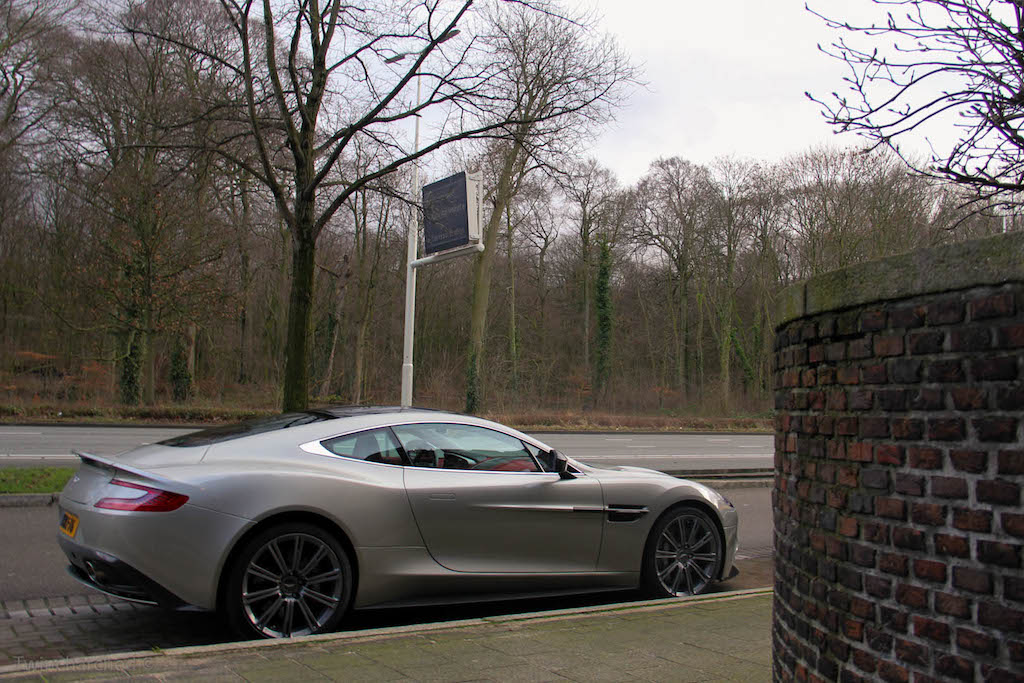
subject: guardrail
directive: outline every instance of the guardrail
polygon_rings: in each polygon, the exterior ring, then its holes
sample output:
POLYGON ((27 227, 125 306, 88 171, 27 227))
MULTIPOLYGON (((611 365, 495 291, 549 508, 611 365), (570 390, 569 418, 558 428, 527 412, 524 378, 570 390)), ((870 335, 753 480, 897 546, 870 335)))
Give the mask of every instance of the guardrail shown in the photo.
POLYGON ((736 469, 673 470, 664 472, 677 478, 690 479, 717 488, 763 487, 773 485, 775 470, 771 468, 740 468, 736 469))

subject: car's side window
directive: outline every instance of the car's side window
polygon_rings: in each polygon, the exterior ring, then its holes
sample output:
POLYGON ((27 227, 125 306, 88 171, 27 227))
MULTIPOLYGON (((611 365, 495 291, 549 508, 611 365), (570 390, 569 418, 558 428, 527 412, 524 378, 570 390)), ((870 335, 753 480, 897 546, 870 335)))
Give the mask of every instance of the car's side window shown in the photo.
POLYGON ((536 461, 522 441, 513 437, 493 430, 475 426, 441 423, 401 425, 392 428, 406 452, 413 466, 433 468, 517 472, 537 472, 541 471, 536 461))
POLYGON ((400 465, 404 463, 398 445, 388 429, 384 428, 366 431, 325 440, 321 442, 322 446, 332 453, 339 456, 372 462, 400 465))

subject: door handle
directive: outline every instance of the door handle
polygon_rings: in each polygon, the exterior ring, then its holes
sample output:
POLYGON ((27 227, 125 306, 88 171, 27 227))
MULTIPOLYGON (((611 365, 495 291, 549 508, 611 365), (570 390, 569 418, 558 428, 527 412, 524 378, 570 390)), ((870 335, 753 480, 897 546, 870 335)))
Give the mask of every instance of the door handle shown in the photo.
POLYGON ((444 492, 446 493, 433 493, 429 494, 428 498, 429 500, 444 501, 453 501, 457 498, 454 493, 444 492))

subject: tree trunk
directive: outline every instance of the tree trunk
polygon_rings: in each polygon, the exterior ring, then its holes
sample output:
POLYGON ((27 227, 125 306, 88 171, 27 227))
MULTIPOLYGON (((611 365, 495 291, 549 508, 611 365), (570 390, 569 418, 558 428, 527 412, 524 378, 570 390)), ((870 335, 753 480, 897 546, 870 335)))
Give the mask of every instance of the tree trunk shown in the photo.
POLYGON ((516 276, 513 249, 513 228, 511 218, 511 205, 506 207, 507 251, 510 284, 509 289, 509 327, 508 338, 511 367, 511 385, 514 393, 518 386, 518 354, 516 308, 516 276))
POLYGON ((591 370, 590 351, 590 306, 591 286, 590 279, 589 240, 583 244, 583 355, 585 372, 588 376, 591 370))
POLYGON ((287 323, 282 410, 286 412, 305 410, 308 406, 309 366, 309 345, 315 274, 315 238, 313 234, 313 207, 311 202, 296 202, 302 211, 296 214, 297 223, 292 232, 292 270, 287 323))
POLYGON ((721 333, 719 349, 720 373, 720 395, 721 407, 725 414, 729 413, 731 400, 730 391, 730 385, 731 381, 730 374, 732 337, 730 304, 726 304, 720 321, 721 333))
POLYGON ((156 374, 155 359, 155 354, 153 348, 153 334, 146 330, 139 333, 139 338, 141 357, 141 363, 143 378, 143 402, 147 405, 153 405, 155 402, 155 378, 156 374))
POLYGON ((195 396, 196 378, 197 354, 197 345, 198 327, 193 321, 187 324, 186 336, 187 340, 186 357, 186 363, 189 380, 188 395, 195 396))
POLYGON ((599 256, 595 298, 597 326, 594 372, 593 403, 595 407, 602 402, 605 396, 610 375, 613 325, 613 316, 611 282, 612 256, 610 242, 602 238, 599 242, 599 256))
POLYGON ((477 412, 481 406, 481 384, 480 377, 483 352, 483 342, 485 330, 494 252, 498 236, 498 227, 507 199, 498 194, 492 216, 487 225, 484 237, 485 251, 478 256, 474 265, 470 334, 465 411, 471 414, 477 412))
POLYGON ((141 350, 139 340, 139 333, 135 330, 128 330, 125 336, 124 351, 120 362, 121 366, 119 380, 120 395, 122 404, 131 406, 139 404, 141 395, 140 370, 141 350))
MULTIPOLYGON (((249 253, 244 241, 244 237, 239 236, 238 242, 241 276, 241 299, 238 317, 239 329, 239 349, 238 382, 243 385, 249 381, 249 371, 247 363, 248 349, 247 337, 248 333, 248 316, 249 294, 251 279, 249 271, 249 253)), ((250 223, 250 204, 247 190, 243 183, 241 190, 242 216, 241 220, 243 229, 247 229, 250 223)))
POLYGON ((355 350, 353 387, 352 391, 353 403, 357 405, 361 403, 363 399, 363 387, 365 383, 365 371, 366 341, 370 318, 365 312, 357 327, 355 350))
POLYGON ((703 400, 705 387, 705 375, 703 345, 704 334, 703 330, 704 324, 704 317, 703 294, 698 290, 697 296, 698 300, 697 305, 698 319, 697 323, 696 336, 695 357, 699 399, 703 400))
POLYGON ((520 144, 516 141, 507 152, 494 194, 493 210, 484 230, 484 252, 478 255, 474 264, 469 347, 467 362, 465 412, 472 414, 481 408, 481 370, 491 278, 491 270, 502 217, 524 172, 525 153, 520 144))
MULTIPOLYGON (((325 369, 320 386, 319 395, 323 397, 331 394, 331 386, 339 337, 344 315, 344 302, 345 284, 342 279, 335 287, 334 299, 336 303, 335 314, 335 324, 331 333, 331 340, 325 369)), ((358 405, 359 401, 358 395, 353 402, 358 405)))
POLYGON ((719 341, 720 379, 721 379, 720 396, 722 409, 728 414, 731 408, 731 378, 730 373, 733 341, 732 336, 733 312, 734 303, 733 296, 733 273, 735 266, 735 249, 731 244, 726 249, 725 277, 720 325, 721 333, 719 341))

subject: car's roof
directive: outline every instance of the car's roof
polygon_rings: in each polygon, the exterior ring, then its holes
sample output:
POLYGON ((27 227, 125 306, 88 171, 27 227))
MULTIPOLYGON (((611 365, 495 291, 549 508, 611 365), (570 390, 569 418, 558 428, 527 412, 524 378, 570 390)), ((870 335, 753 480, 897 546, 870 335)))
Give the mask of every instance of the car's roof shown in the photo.
POLYGON ((336 417, 352 417, 381 414, 389 414, 407 412, 424 412, 442 414, 455 415, 455 413, 448 413, 441 411, 431 409, 411 407, 393 406, 381 406, 349 405, 347 406, 330 406, 314 408, 304 412, 317 413, 326 413, 336 417))
POLYGON ((519 434, 507 427, 477 417, 450 412, 422 408, 391 406, 324 406, 301 411, 268 416, 231 424, 220 425, 170 438, 159 442, 162 446, 187 447, 210 446, 243 438, 251 437, 288 442, 295 439, 322 438, 329 434, 338 434, 406 422, 451 421, 490 427, 496 427, 519 434))

